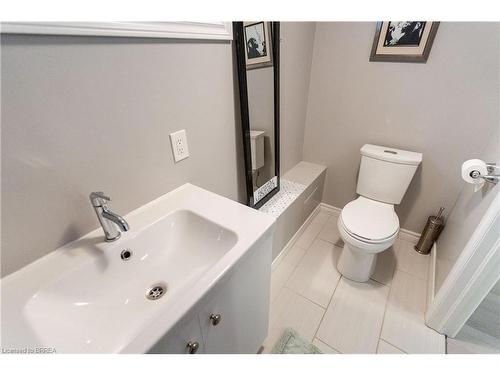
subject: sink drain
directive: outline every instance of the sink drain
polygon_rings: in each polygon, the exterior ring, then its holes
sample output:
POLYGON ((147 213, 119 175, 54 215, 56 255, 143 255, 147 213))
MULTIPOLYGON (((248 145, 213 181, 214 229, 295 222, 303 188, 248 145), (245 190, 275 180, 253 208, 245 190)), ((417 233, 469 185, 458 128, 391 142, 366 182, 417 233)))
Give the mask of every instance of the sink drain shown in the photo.
POLYGON ((150 287, 146 292, 146 298, 152 300, 156 300, 162 297, 165 293, 167 289, 166 285, 162 283, 157 283, 150 287))

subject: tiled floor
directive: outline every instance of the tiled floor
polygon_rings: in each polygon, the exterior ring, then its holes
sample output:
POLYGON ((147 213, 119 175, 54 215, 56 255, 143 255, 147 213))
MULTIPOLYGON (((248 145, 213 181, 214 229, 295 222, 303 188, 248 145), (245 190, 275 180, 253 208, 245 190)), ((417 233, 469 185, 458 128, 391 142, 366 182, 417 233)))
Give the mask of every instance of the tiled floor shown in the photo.
POLYGON ((269 353, 285 327, 294 328, 304 338, 312 342, 325 353, 375 353, 386 354, 409 353, 445 353, 445 337, 424 325, 427 276, 429 256, 420 255, 413 250, 413 243, 398 238, 394 246, 380 255, 372 280, 366 283, 356 283, 341 276, 335 267, 342 245, 337 228, 337 214, 321 209, 273 272, 271 284, 271 305, 269 335, 264 344, 264 353, 269 353))

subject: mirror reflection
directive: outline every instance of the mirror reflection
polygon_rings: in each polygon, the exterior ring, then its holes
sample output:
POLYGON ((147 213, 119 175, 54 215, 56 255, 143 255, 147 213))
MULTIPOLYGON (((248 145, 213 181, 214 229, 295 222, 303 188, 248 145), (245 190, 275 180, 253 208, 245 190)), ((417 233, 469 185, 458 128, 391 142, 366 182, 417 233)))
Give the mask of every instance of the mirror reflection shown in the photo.
POLYGON ((274 87, 275 73, 272 38, 273 31, 271 22, 258 21, 260 22, 243 22, 244 36, 247 87, 250 135, 252 182, 254 204, 256 204, 277 186, 275 138, 275 96, 274 87))

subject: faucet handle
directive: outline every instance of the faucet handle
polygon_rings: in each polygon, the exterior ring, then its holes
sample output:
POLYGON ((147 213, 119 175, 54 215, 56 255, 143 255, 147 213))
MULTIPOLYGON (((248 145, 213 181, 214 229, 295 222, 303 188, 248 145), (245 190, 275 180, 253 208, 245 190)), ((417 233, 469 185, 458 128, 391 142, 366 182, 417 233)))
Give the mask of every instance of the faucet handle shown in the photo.
POLYGON ((94 207, 98 207, 102 205, 105 201, 110 201, 111 199, 110 197, 105 195, 104 192, 100 191, 96 192, 94 192, 90 193, 89 197, 94 207))

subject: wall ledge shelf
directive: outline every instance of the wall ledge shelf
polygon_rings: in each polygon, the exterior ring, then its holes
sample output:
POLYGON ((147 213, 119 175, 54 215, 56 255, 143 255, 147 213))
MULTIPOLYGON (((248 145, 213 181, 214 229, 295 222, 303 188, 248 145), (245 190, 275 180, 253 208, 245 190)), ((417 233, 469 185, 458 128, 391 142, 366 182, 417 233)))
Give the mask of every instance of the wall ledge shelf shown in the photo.
POLYGON ((1 34, 25 34, 48 35, 89 36, 126 37, 159 38, 190 39, 223 40, 232 40, 232 26, 231 22, 3 22, 1 25, 1 34))

